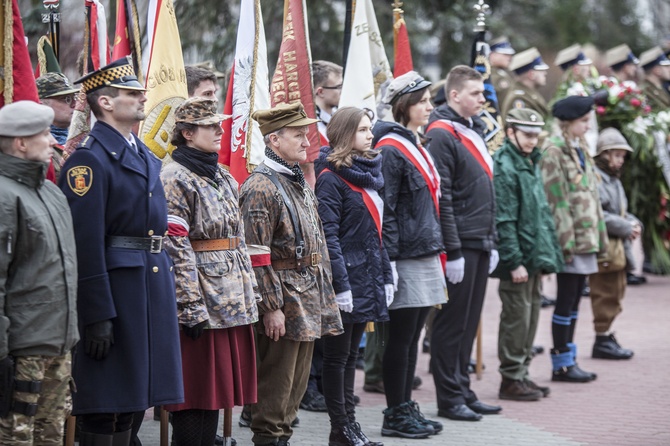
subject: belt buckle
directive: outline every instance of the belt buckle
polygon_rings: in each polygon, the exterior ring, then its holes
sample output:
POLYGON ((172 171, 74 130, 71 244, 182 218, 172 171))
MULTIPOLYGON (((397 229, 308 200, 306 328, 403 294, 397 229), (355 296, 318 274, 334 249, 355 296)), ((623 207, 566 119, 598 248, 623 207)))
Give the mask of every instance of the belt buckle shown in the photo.
POLYGON ((319 254, 315 252, 311 254, 311 265, 312 267, 316 267, 318 265, 319 261, 318 256, 319 254))
POLYGON ((162 247, 163 237, 161 236, 151 236, 150 249, 150 253, 155 254, 159 253, 162 251, 162 247))

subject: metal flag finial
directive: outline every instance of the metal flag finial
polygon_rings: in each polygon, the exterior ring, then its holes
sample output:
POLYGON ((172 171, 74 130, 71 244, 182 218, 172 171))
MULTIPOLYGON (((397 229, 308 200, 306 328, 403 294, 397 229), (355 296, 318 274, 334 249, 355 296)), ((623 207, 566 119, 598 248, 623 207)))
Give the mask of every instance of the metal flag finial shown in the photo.
POLYGON ((478 2, 472 7, 476 13, 476 23, 473 29, 474 32, 482 32, 486 30, 486 15, 489 13, 490 9, 489 5, 483 0, 478 0, 478 2))

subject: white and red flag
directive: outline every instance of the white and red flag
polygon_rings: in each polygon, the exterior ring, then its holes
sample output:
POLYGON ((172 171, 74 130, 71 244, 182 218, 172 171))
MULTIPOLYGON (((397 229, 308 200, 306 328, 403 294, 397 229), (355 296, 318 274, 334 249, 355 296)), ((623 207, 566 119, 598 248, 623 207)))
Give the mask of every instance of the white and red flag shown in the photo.
POLYGON ((255 110, 270 109, 270 103, 267 58, 267 52, 260 0, 241 0, 239 21, 234 64, 229 83, 224 108, 224 114, 232 115, 232 119, 223 122, 224 133, 219 154, 219 163, 229 166, 231 174, 240 184, 247 178, 254 167, 263 161, 265 145, 258 124, 250 118, 255 110))

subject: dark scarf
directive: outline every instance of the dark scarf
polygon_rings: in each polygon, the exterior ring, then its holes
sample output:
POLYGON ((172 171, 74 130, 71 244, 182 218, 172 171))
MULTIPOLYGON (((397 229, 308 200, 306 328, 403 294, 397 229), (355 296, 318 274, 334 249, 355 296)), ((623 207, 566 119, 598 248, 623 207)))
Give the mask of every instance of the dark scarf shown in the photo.
POLYGON ((384 181, 381 169, 382 157, 378 154, 372 158, 368 158, 354 155, 352 158, 352 166, 348 167, 342 166, 338 171, 332 163, 327 161, 327 158, 333 151, 331 147, 325 146, 320 149, 319 161, 330 170, 336 173, 344 179, 359 187, 371 189, 378 191, 383 187, 384 181))
POLYGON ((171 156, 174 160, 194 173, 214 181, 218 170, 218 153, 207 153, 185 145, 180 145, 173 151, 171 156))
POLYGON ((596 165, 605 173, 612 177, 620 178, 621 174, 621 169, 615 171, 609 166, 609 161, 606 157, 602 156, 597 156, 594 160, 596 165))
POLYGON ((59 144, 61 145, 65 145, 68 135, 68 128, 60 128, 53 125, 51 125, 50 130, 51 133, 59 144))
POLYGON ((292 167, 284 160, 280 157, 272 150, 266 146, 265 150, 265 154, 268 158, 277 163, 289 169, 294 175, 294 180, 298 182, 301 187, 305 188, 305 180, 303 172, 298 163, 294 163, 292 167))

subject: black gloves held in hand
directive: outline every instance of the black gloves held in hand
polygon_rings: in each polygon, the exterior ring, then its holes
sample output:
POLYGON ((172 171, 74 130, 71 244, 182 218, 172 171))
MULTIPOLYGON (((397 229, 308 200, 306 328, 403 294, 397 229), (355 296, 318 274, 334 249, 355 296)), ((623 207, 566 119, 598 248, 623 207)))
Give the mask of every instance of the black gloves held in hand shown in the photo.
POLYGON ((199 323, 192 327, 187 326, 182 324, 182 328, 185 334, 194 340, 196 340, 201 337, 204 332, 205 328, 209 326, 208 320, 206 320, 199 323))
POLYGON ((101 360, 108 356, 111 345, 114 344, 113 325, 112 320, 104 320, 86 326, 84 335, 85 343, 85 351, 86 355, 96 360, 101 360))

